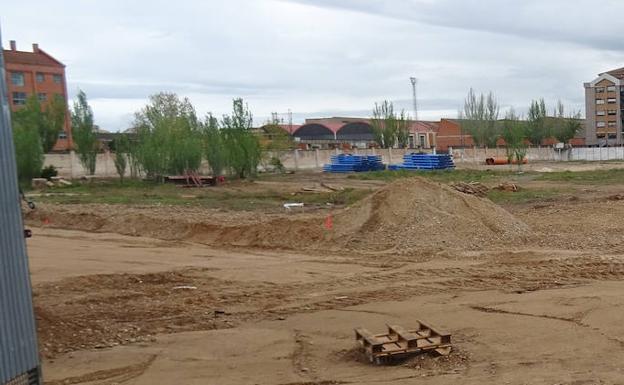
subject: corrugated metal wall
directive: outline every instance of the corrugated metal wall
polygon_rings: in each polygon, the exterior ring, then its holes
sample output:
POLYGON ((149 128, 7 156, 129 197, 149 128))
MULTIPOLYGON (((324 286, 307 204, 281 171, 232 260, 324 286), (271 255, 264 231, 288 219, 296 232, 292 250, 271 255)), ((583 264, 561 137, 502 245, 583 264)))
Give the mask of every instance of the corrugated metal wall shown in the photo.
POLYGON ((5 77, 4 57, 0 48, 0 212, 0 384, 4 384, 30 371, 37 370, 39 363, 28 262, 25 244, 18 188, 16 166, 5 77))

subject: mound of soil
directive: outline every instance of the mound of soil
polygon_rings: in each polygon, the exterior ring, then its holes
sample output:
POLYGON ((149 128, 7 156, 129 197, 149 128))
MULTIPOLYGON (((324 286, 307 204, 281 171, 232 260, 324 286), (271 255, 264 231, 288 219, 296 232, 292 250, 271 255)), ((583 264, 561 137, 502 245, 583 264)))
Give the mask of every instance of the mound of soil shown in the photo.
POLYGON ((301 214, 290 215, 280 214, 265 214, 257 212, 226 212, 217 210, 188 207, 164 206, 129 207, 121 205, 87 204, 58 205, 50 204, 38 204, 37 209, 26 214, 26 220, 31 225, 85 231, 149 237, 165 240, 178 241, 184 240, 207 244, 267 248, 284 248, 289 249, 304 248, 326 237, 327 231, 322 227, 323 219, 317 215, 301 214))
POLYGON ((391 183, 354 205, 334 212, 332 230, 326 228, 327 214, 314 213, 268 214, 256 212, 229 212, 189 207, 129 207, 117 205, 39 205, 37 210, 27 213, 30 224, 78 230, 150 237, 167 240, 187 240, 207 244, 269 248, 347 250, 375 251, 382 250, 401 250, 475 249, 525 240, 530 234, 528 226, 500 207, 485 199, 459 192, 449 187, 420 178, 408 178, 391 183))
POLYGON ((408 178, 392 183, 338 214, 335 220, 336 240, 343 240, 349 247, 384 250, 391 248, 401 249, 424 248, 432 249, 445 248, 476 249, 482 247, 526 240, 530 233, 529 227, 524 223, 499 206, 486 199, 461 193, 449 187, 421 178, 408 178))

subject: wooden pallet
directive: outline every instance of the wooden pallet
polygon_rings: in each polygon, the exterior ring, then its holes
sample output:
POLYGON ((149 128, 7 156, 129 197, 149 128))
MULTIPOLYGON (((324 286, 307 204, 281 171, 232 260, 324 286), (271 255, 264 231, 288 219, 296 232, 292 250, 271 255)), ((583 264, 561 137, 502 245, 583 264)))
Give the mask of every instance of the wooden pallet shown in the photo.
POLYGON ((440 331, 418 320, 416 328, 407 330, 400 326, 396 325, 387 325, 389 331, 385 334, 372 334, 366 329, 360 327, 355 329, 356 342, 359 342, 370 361, 378 364, 393 359, 426 352, 434 352, 441 355, 448 355, 451 351, 451 334, 440 331))

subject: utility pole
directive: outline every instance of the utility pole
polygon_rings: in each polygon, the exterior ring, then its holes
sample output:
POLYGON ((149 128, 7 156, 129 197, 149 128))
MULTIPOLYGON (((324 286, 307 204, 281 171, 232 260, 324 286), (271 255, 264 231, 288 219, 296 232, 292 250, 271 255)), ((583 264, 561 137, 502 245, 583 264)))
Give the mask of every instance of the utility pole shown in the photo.
MULTIPOLYGON (((409 77, 412 85, 413 99, 413 103, 414 121, 416 125, 418 121, 418 116, 417 95, 417 90, 416 88, 418 79, 415 77, 409 77)), ((417 129, 416 128, 415 139, 415 144, 417 148, 421 148, 421 143, 420 134, 419 134, 417 129)))
POLYGON ((410 79, 412 86, 413 96, 413 100, 414 120, 418 122, 418 115, 417 94, 417 87, 416 89, 418 79, 415 77, 410 77, 410 79))

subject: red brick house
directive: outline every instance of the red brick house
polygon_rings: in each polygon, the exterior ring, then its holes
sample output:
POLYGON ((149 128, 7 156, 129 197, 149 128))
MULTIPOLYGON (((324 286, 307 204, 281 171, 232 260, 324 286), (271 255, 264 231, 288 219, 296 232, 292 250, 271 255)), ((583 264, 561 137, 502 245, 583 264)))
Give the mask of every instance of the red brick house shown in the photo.
MULTIPOLYGON (((68 102, 65 69, 65 65, 44 51, 36 44, 32 44, 32 52, 26 51, 18 51, 15 41, 11 41, 9 50, 3 50, 6 72, 6 82, 8 89, 9 104, 12 110, 16 111, 24 105, 28 96, 36 94, 44 107, 54 95, 58 95, 68 102)), ((69 114, 67 110, 64 128, 60 135, 52 151, 69 151, 72 147, 72 142, 69 114)))

